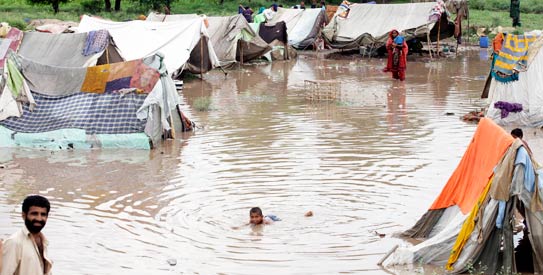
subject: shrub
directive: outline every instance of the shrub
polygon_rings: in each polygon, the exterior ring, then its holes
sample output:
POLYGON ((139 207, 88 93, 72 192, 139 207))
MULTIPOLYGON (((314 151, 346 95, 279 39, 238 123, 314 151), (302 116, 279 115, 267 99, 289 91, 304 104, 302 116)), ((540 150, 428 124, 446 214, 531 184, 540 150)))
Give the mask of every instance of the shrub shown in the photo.
POLYGON ((94 0, 82 0, 80 4, 83 11, 84 12, 94 14, 101 12, 103 3, 102 1, 94 0))
POLYGON ((26 30, 27 24, 24 20, 20 19, 11 19, 6 22, 12 27, 14 27, 21 30, 26 30))

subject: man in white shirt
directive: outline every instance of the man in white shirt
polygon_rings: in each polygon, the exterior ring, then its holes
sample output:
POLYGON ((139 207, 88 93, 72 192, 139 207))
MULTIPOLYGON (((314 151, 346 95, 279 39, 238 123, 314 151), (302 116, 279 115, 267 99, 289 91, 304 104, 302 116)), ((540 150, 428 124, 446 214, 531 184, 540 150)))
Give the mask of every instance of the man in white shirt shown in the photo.
POLYGON ((48 241, 41 232, 46 223, 50 208, 50 203, 46 198, 38 195, 31 195, 24 199, 22 206, 22 217, 25 223, 25 227, 12 235, 7 239, 3 241, 2 263, 0 275, 47 275, 51 274, 52 263, 47 257, 47 249, 48 241))

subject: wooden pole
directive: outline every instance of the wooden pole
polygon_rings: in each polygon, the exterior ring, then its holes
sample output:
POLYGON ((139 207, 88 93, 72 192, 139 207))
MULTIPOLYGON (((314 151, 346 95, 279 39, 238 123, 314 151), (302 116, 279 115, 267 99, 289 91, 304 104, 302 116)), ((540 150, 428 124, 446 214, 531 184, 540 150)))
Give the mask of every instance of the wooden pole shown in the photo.
POLYGON ((442 14, 441 14, 439 19, 438 21, 438 25, 437 42, 437 53, 436 55, 438 59, 440 55, 439 41, 440 43, 440 33, 441 21, 441 17, 444 15, 442 14))
POLYGON ((285 49, 284 54, 284 59, 287 60, 289 59, 288 48, 288 43, 286 42, 284 42, 284 51, 285 49))
POLYGON ((203 80, 203 60, 204 56, 203 51, 203 45, 204 43, 203 36, 201 33, 200 46, 200 72, 201 80, 203 80))
POLYGON ((243 64, 243 45, 242 40, 239 40, 240 50, 240 62, 242 66, 243 64))
POLYGON ((468 19, 467 17, 468 21, 468 25, 467 36, 467 44, 469 44, 470 34, 470 25, 469 14, 469 10, 468 12, 468 19))
POLYGON ((430 35, 430 30, 428 26, 428 23, 427 26, 427 41, 429 54, 431 59, 433 59, 432 52, 431 44, 430 35))
POLYGON ((106 52, 105 50, 106 56, 106 64, 110 64, 109 59, 109 52, 108 47, 109 49, 109 42, 108 45, 106 47, 106 52))

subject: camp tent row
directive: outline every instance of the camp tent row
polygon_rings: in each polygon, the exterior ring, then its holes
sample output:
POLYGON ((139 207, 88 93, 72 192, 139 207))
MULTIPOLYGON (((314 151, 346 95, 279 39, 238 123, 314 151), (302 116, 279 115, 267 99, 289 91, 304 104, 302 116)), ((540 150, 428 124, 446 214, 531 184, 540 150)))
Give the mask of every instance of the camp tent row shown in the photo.
POLYGON ((541 49, 543 45, 543 36, 540 30, 520 35, 510 34, 498 34, 494 44, 494 56, 483 98, 488 97, 489 104, 485 115, 502 125, 522 125, 530 127, 543 127, 543 53, 541 49))
POLYGON ((543 269, 543 196, 542 192, 543 183, 539 164, 534 160, 530 150, 520 139, 515 139, 490 119, 484 117, 480 122, 474 135, 458 166, 453 173, 439 195, 427 211, 412 228, 402 233, 404 237, 422 240, 419 244, 411 247, 397 249, 385 265, 408 264, 430 264, 444 267, 447 273, 461 273, 469 271, 478 274, 510 274, 519 271, 542 273, 543 269), (516 224, 516 211, 525 218, 526 226, 521 244, 515 250, 513 237, 516 224))
POLYGON ((209 42, 209 36, 202 18, 194 18, 190 20, 175 22, 154 22, 137 20, 125 22, 116 22, 92 17, 84 15, 81 20, 77 31, 86 33, 91 31, 106 30, 108 31, 123 60, 131 60, 146 57, 161 52, 164 56, 164 62, 167 70, 177 77, 184 68, 194 73, 200 73, 205 72, 215 67, 219 66, 219 61, 212 46, 209 42))
POLYGON ((436 4, 434 1, 429 3, 389 4, 353 4, 349 6, 350 9, 347 17, 343 18, 336 13, 329 24, 323 30, 323 37, 333 48, 344 49, 354 49, 364 45, 373 48, 377 48, 383 46, 387 42, 389 32, 394 29, 401 31, 407 40, 414 38, 418 38, 423 41, 427 41, 428 37, 434 42, 437 38, 438 25, 441 34, 439 39, 443 39, 452 36, 454 29, 454 24, 448 21, 446 14, 441 15, 441 20, 436 20, 430 17, 432 10, 436 4))
MULTIPOLYGON (((234 16, 216 17, 207 17, 207 30, 212 45, 219 61, 221 67, 228 67, 237 62, 246 62, 262 56, 272 48, 264 41, 260 37, 249 25, 244 17, 240 14, 234 16)), ((152 22, 183 22, 193 20, 196 18, 202 20, 200 16, 193 14, 183 14, 169 15, 150 13, 146 20, 152 22)))

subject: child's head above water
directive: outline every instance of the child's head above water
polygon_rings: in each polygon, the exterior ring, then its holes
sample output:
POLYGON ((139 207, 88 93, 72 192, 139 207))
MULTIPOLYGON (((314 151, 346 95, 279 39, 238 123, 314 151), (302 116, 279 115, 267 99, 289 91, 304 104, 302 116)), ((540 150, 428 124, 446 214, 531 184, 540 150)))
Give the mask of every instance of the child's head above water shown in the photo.
POLYGON ((250 223, 255 225, 260 224, 262 224, 264 219, 262 212, 262 210, 258 207, 254 207, 250 209, 250 223))

